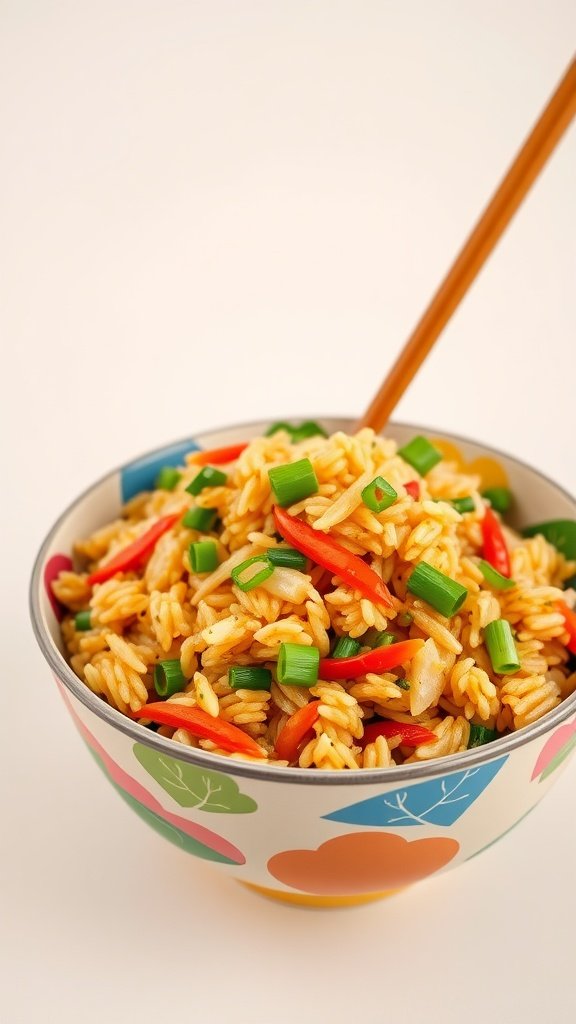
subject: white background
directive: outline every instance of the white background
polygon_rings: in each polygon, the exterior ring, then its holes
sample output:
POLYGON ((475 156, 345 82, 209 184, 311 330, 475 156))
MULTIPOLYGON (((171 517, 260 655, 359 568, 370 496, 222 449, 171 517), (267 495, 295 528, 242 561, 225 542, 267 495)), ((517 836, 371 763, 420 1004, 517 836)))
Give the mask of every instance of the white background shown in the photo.
MULTIPOLYGON (((129 814, 88 758, 64 711, 30 631, 25 595, 33 554, 54 518, 79 491, 112 466, 159 444, 218 424, 270 415, 361 412, 565 67, 576 38, 573 0, 251 0, 60 0, 0 0, 0 277, 2 330, 3 630, 1 721, 2 784, 1 1020, 74 1022, 191 1020, 208 1024, 416 1021, 574 1021, 574 964, 576 763, 568 768, 542 806, 502 842, 462 867, 383 903, 353 910, 313 911, 283 907, 255 897, 170 845, 129 814)), ((398 410, 398 418, 450 429, 500 445, 574 488, 575 205, 576 135, 572 128, 398 410)))

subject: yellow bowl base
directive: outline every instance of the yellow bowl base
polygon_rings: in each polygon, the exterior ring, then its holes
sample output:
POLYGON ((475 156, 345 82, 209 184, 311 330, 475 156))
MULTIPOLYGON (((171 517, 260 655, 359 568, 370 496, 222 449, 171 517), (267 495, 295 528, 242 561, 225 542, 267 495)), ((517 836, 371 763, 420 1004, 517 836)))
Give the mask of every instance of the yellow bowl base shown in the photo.
POLYGON ((293 893, 269 888, 244 881, 238 880, 245 887, 267 898, 281 902, 319 908, 332 908, 356 906, 388 898, 403 890, 401 889, 394 889, 378 892, 343 895, 332 895, 293 893))

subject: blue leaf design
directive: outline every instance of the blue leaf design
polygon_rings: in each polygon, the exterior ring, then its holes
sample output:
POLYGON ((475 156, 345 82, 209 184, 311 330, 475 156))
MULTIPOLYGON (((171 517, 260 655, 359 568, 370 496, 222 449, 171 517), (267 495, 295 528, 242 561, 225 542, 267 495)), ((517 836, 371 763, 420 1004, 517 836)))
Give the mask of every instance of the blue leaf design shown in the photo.
POLYGON ((152 489, 159 470, 164 466, 174 466, 181 465, 187 453, 198 450, 199 446, 192 438, 164 448, 141 458, 124 467, 121 472, 121 487, 122 501, 126 502, 141 491, 152 489))
POLYGON ((324 819, 360 825, 405 827, 430 824, 440 826, 451 826, 472 805, 500 770, 508 758, 505 756, 485 765, 450 774, 411 786, 402 787, 368 799, 323 816, 324 819))

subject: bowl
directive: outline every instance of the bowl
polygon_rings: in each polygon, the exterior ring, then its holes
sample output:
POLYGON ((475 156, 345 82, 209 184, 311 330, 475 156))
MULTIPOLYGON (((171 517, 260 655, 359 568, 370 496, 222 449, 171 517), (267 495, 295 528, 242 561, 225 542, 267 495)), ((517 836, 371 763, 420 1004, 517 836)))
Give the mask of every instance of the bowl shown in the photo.
MULTIPOLYGON (((384 769, 326 772, 236 761, 174 743, 138 725, 102 701, 77 678, 64 658, 58 618, 60 612, 49 585, 63 568, 70 567, 73 542, 117 515, 123 502, 152 484, 160 466, 179 463, 188 450, 226 446, 264 433, 269 423, 259 422, 225 428, 158 449, 108 474, 79 497, 51 528, 37 557, 31 583, 31 615, 35 635, 71 716, 101 770, 126 803, 155 830, 193 856, 209 861, 225 874, 266 895, 287 902, 325 906, 358 904, 388 896, 429 876, 453 868, 486 849, 523 819, 547 792, 576 748, 576 693, 533 725, 478 748, 428 762, 384 769)), ((386 433, 403 443, 420 433, 439 441, 449 455, 482 476, 483 486, 509 485, 516 496, 514 526, 556 518, 576 518, 576 501, 552 481, 514 458, 464 439, 414 425, 390 424, 386 433)), ((322 419, 326 431, 350 430, 353 422, 345 419, 322 419)))

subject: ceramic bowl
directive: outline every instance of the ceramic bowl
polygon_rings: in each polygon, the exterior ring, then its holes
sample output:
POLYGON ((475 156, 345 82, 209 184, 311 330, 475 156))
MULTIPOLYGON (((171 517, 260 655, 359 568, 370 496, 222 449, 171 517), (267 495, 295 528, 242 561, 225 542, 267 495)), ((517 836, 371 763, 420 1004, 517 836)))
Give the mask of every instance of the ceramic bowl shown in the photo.
MULTIPOLYGON (((239 762, 175 744, 133 722, 103 702, 77 678, 65 661, 58 623, 59 608, 51 596, 50 583, 62 568, 69 567, 73 542, 118 515, 122 502, 152 485, 160 465, 178 464, 188 450, 223 446, 262 434, 267 422, 225 428, 154 451, 106 476, 78 498, 52 527, 37 557, 31 585, 31 609, 34 632, 69 712, 99 766, 125 802, 154 829, 192 855, 213 863, 220 871, 262 893, 289 902, 329 906, 354 904, 384 897, 426 877, 454 867, 486 849, 527 815, 547 792, 576 746, 576 693, 534 725, 482 747, 431 762, 395 768, 328 773, 239 762)), ((554 518, 576 518, 576 501, 555 484, 523 463, 473 442, 417 426, 395 424, 386 431, 402 444, 417 433, 441 439, 448 453, 482 475, 484 487, 509 483, 516 497, 514 526, 554 518)), ((352 422, 343 419, 324 419, 326 431, 351 430, 352 422)))

